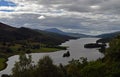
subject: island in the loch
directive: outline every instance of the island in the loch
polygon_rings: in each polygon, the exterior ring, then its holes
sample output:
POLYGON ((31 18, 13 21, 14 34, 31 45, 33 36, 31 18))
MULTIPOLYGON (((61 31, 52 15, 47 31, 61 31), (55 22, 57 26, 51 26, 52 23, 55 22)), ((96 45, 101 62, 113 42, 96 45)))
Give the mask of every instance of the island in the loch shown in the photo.
POLYGON ((85 43, 84 48, 98 48, 105 47, 106 46, 105 42, 104 44, 92 43, 88 43, 90 44, 86 44, 85 43))
POLYGON ((105 49, 106 51, 107 43, 112 39, 108 38, 102 38, 100 39, 99 39, 95 42, 97 43, 89 43, 84 45, 84 48, 98 48, 99 52, 103 53, 104 55, 105 53, 105 49))
POLYGON ((107 43, 111 41, 112 40, 112 36, 111 38, 101 38, 96 41, 96 43, 89 43, 84 45, 84 48, 103 48, 107 46, 107 43))
POLYGON ((63 54, 63 57, 70 57, 70 52, 68 50, 67 52, 63 54))
POLYGON ((52 52, 61 50, 65 50, 67 48, 65 47, 58 46, 62 43, 70 39, 74 39, 74 38, 70 36, 64 35, 59 34, 45 31, 39 30, 40 31, 36 30, 23 27, 19 28, 12 27, 3 23, 0 23, 0 70, 2 70, 7 66, 6 62, 8 58, 9 57, 13 55, 24 53, 31 53, 48 52, 52 52))

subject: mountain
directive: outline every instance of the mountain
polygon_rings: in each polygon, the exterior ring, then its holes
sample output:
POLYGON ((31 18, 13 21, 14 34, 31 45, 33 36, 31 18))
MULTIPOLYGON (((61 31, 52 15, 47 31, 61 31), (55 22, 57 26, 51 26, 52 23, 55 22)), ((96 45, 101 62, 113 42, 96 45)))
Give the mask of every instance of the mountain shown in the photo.
POLYGON ((69 36, 80 38, 88 37, 92 37, 94 36, 84 34, 76 33, 67 33, 68 37, 69 36))
POLYGON ((102 43, 106 43, 110 42, 113 38, 117 37, 120 33, 120 31, 111 33, 102 34, 94 37, 98 37, 102 39, 100 39, 95 42, 102 43))
POLYGON ((56 28, 52 28, 48 29, 44 30, 44 31, 56 33, 63 35, 65 35, 77 38, 86 37, 92 37, 89 35, 82 34, 76 33, 72 33, 64 32, 56 28))
POLYGON ((51 33, 47 34, 46 31, 42 31, 40 32, 27 28, 23 27, 19 28, 12 27, 6 24, 2 23, 0 23, 0 42, 6 41, 7 42, 16 41, 27 40, 31 41, 40 42, 48 44, 56 44, 57 45, 62 43, 68 40, 69 39, 74 38, 72 37, 63 35, 51 33))
POLYGON ((0 22, 0 29, 3 30, 14 30, 15 28, 7 25, 3 23, 0 22))
POLYGON ((49 28, 51 29, 47 29, 44 31, 56 33, 64 35, 66 35, 66 33, 56 28, 49 28))
POLYGON ((116 31, 118 32, 109 33, 103 34, 97 36, 95 37, 106 38, 113 38, 120 34, 120 31, 116 31))

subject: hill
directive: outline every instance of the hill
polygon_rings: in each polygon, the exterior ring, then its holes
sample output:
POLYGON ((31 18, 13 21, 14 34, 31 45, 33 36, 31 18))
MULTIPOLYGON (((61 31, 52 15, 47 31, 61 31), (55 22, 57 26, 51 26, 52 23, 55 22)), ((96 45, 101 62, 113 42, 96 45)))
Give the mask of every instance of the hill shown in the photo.
POLYGON ((14 30, 15 28, 7 25, 3 23, 0 22, 0 30, 14 30))
POLYGON ((52 28, 48 29, 44 30, 44 31, 56 33, 63 35, 65 35, 77 38, 87 37, 91 37, 92 36, 88 35, 77 33, 72 33, 64 32, 56 28, 52 28))
POLYGON ((107 43, 111 41, 113 39, 120 34, 120 31, 111 33, 102 34, 95 37, 98 37, 102 39, 100 39, 95 42, 102 43, 107 43))
POLYGON ((57 34, 56 33, 56 37, 55 35, 54 37, 52 33, 48 34, 44 32, 46 31, 42 31, 40 32, 27 28, 23 27, 19 28, 12 27, 6 24, 2 23, 0 23, 0 41, 2 42, 3 41, 7 42, 16 41, 27 40, 36 42, 40 42, 48 44, 57 44, 57 45, 61 43, 66 41, 67 40, 73 38, 68 36, 57 34))
POLYGON ((110 33, 102 34, 95 37, 106 38, 113 38, 120 34, 120 31, 116 32, 110 33))
POLYGON ((44 30, 44 31, 56 33, 64 35, 66 35, 66 33, 56 28, 52 28, 48 29, 44 30))

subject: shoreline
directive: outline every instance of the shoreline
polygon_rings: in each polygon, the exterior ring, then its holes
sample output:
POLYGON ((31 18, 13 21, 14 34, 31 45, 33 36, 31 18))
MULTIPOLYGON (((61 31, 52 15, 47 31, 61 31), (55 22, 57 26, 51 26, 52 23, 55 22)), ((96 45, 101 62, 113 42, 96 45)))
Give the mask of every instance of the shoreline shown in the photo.
MULTIPOLYGON (((39 51, 34 51, 36 52, 32 51, 31 53, 25 53, 25 54, 38 53, 42 53, 55 52, 63 50, 66 50, 68 48, 66 47, 60 46, 60 48, 53 48, 55 47, 51 48, 44 48, 43 50, 39 49, 39 51), (48 49, 49 49, 49 50, 48 51, 48 49), (44 50, 45 50, 45 51, 44 52, 44 50)), ((7 62, 9 57, 11 57, 15 55, 20 55, 22 53, 15 53, 11 54, 7 54, 7 57, 1 57, 0 59, 5 59, 2 63, 1 61, 2 65, 0 66, 4 66, 0 68, 0 71, 2 71, 8 66, 7 62)))

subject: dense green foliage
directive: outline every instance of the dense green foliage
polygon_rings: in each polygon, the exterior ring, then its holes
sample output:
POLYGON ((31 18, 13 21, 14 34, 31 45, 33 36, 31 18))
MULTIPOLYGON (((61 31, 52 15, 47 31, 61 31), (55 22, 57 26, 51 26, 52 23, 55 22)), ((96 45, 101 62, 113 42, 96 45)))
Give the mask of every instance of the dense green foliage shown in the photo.
POLYGON ((7 60, 4 58, 0 58, 0 70, 3 70, 6 66, 6 64, 4 64, 7 60))
POLYGON ((30 76, 32 72, 31 72, 33 68, 32 67, 32 63, 31 56, 27 56, 29 57, 27 59, 26 55, 22 55, 22 57, 21 55, 19 59, 21 60, 15 64, 15 68, 13 68, 13 77, 23 77, 27 76, 30 77, 30 76))
POLYGON ((73 58, 73 60, 69 62, 70 63, 64 66, 61 64, 58 66, 54 65, 51 59, 49 58, 51 57, 46 56, 39 60, 38 64, 34 66, 31 66, 31 57, 27 58, 26 58, 24 54, 22 59, 21 57, 20 60, 20 61, 16 63, 14 68, 13 69, 13 75, 12 73, 11 77, 23 77, 27 76, 32 77, 120 77, 120 59, 119 61, 120 55, 120 37, 118 37, 114 39, 110 42, 110 47, 106 49, 105 54, 104 52, 105 56, 105 57, 101 59, 95 60, 97 61, 92 61, 88 62, 86 58, 81 58, 78 60, 74 60, 73 58))
POLYGON ((14 69, 13 67, 13 71, 11 77, 24 77, 28 76, 29 77, 62 77, 62 73, 60 69, 61 68, 58 68, 55 64, 54 66, 53 62, 50 57, 46 56, 39 60, 38 64, 33 66, 33 63, 31 59, 31 56, 27 55, 29 56, 23 55, 20 56, 20 61, 16 63, 14 69))

